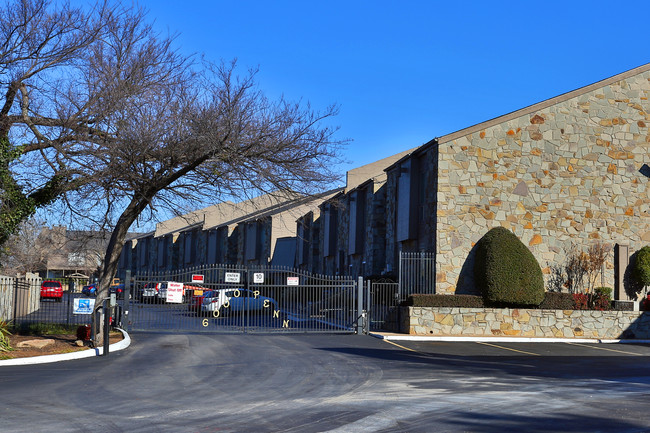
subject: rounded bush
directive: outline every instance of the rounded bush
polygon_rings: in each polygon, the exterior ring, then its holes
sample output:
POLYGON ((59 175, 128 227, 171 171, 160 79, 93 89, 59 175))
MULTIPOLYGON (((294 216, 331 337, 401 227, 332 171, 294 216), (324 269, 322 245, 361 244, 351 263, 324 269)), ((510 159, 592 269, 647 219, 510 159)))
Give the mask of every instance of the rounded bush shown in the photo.
POLYGON ((486 302, 499 305, 538 305, 543 301, 545 296, 543 275, 539 264, 528 248, 510 231, 502 227, 496 227, 487 232, 476 245, 476 256, 474 268, 475 281, 481 291, 486 302))
POLYGON ((650 285, 650 246, 646 246, 640 249, 636 256, 636 260, 634 266, 634 273, 638 281, 645 286, 650 285))

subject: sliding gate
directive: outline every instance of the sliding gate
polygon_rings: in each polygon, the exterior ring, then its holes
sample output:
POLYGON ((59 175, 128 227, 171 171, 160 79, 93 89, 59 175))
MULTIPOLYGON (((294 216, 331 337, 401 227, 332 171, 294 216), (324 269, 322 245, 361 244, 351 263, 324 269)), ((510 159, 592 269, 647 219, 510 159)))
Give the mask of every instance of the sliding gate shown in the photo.
POLYGON ((128 278, 127 288, 129 293, 122 302, 124 311, 122 322, 129 330, 166 332, 182 331, 234 333, 249 332, 309 332, 348 333, 357 331, 358 320, 361 316, 359 296, 359 284, 353 277, 339 277, 316 275, 286 268, 247 268, 227 266, 210 266, 162 273, 137 275, 128 278))

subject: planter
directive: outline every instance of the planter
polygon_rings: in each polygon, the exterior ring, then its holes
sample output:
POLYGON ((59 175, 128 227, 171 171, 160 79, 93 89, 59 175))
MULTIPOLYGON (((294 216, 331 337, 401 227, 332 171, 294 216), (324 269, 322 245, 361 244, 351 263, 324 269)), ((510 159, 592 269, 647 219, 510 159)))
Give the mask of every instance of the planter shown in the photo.
POLYGON ((623 338, 650 339, 650 312, 628 311, 560 310, 475 308, 425 307, 401 307, 401 320, 400 332, 413 335, 446 336, 512 336, 537 338, 542 337, 615 339, 623 338))

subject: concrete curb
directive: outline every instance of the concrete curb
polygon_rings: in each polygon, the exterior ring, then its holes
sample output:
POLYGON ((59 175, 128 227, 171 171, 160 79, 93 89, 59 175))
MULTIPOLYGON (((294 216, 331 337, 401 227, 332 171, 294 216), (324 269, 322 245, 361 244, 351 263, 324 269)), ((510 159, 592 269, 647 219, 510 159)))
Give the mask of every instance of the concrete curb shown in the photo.
MULTIPOLYGON (((49 363, 63 361, 86 358, 95 356, 99 356, 103 354, 103 347, 98 348, 93 348, 81 351, 61 354, 12 359, 0 360, 0 367, 4 366, 27 365, 49 363)), ((131 340, 129 334, 124 330, 119 328, 115 328, 123 334, 124 339, 109 346, 109 353, 122 350, 130 346, 131 340)))
POLYGON ((596 343, 609 344, 613 343, 630 344, 650 344, 650 340, 616 339, 556 338, 510 337, 482 337, 478 336, 474 337, 442 336, 431 336, 405 335, 392 334, 388 335, 379 333, 370 333, 369 335, 376 338, 391 341, 452 342, 498 342, 502 343, 507 342, 530 343, 596 343))

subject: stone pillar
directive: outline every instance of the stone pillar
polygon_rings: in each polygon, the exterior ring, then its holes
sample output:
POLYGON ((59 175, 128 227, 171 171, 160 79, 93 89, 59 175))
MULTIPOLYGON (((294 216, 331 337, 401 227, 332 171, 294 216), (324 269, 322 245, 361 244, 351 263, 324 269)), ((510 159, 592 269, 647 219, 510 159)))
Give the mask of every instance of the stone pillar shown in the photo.
POLYGON ((629 263, 629 246, 624 244, 616 244, 614 250, 615 274, 614 300, 623 300, 625 301, 630 300, 625 290, 624 283, 624 278, 627 267, 629 263))

